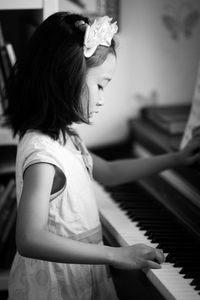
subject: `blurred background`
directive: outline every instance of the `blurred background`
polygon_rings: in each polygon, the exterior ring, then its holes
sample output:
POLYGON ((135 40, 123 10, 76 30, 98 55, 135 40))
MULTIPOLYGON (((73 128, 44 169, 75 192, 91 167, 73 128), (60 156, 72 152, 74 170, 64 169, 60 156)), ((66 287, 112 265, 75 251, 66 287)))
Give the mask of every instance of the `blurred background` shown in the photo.
POLYGON ((47 15, 56 10, 66 10, 91 15, 109 15, 119 22, 119 32, 117 36, 118 44, 117 52, 118 58, 117 69, 113 79, 105 91, 105 104, 100 113, 96 116, 92 126, 78 126, 80 133, 88 146, 95 146, 113 143, 126 139, 129 130, 127 120, 136 116, 141 107, 152 104, 165 104, 188 103, 192 100, 200 53, 200 2, 196 0, 122 0, 107 1, 103 0, 56 0, 43 1, 42 8, 37 8, 39 1, 20 1, 16 0, 12 1, 0 0, 0 18, 6 41, 12 42, 17 57, 19 57, 28 39, 36 27, 47 15), (36 9, 31 8, 35 5, 36 9), (11 3, 8 10, 9 2, 11 3))

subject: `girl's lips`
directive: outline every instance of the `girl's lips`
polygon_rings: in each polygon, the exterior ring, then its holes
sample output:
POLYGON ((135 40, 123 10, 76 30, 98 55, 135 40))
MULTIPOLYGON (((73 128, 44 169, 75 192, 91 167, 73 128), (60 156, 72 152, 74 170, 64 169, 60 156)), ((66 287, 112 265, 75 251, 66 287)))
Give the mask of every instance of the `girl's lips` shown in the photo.
POLYGON ((91 116, 96 113, 99 113, 99 111, 94 111, 90 113, 89 116, 91 116))

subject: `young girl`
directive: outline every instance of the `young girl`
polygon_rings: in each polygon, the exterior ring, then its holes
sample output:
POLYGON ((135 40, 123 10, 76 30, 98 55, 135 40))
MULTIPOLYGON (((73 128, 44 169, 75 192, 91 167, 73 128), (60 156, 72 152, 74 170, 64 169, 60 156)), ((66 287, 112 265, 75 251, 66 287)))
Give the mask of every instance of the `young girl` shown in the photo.
POLYGON ((59 12, 46 19, 35 32, 22 59, 16 65, 8 91, 7 123, 20 138, 18 146, 16 165, 16 177, 18 212, 16 234, 17 251, 10 274, 9 287, 9 299, 16 300, 103 299, 117 299, 115 291, 108 270, 109 265, 122 269, 159 268, 164 259, 162 251, 143 244, 123 247, 110 247, 102 244, 102 232, 93 191, 93 178, 102 184, 113 185, 135 180, 147 175, 181 164, 193 164, 200 156, 197 152, 200 143, 198 137, 194 139, 182 150, 178 152, 145 159, 130 159, 108 162, 94 155, 90 155, 78 135, 72 128, 72 124, 82 122, 89 123, 102 104, 104 89, 112 78, 116 62, 115 44, 113 37, 117 30, 117 25, 106 16, 89 25, 89 19, 79 15, 59 12))

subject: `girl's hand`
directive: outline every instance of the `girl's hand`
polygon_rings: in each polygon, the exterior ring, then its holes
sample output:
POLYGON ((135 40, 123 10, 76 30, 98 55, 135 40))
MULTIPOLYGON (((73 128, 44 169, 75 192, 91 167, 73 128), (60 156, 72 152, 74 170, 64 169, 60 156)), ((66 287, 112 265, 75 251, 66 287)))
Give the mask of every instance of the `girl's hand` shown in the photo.
POLYGON ((161 268, 160 264, 164 262, 164 255, 162 251, 163 250, 153 248, 144 244, 134 244, 136 245, 116 248, 115 249, 114 260, 113 258, 112 265, 115 267, 119 269, 133 270, 134 269, 144 269, 148 268, 157 269, 161 268))
POLYGON ((200 129, 199 127, 193 131, 193 135, 192 138, 183 149, 178 152, 177 153, 177 157, 179 161, 180 164, 187 165, 191 165, 195 163, 200 162, 200 129))

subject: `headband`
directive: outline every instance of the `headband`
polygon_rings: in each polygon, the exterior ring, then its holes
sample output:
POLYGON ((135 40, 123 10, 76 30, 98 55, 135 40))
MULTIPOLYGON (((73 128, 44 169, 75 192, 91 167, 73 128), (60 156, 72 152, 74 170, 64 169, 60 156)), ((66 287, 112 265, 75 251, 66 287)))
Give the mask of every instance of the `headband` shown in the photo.
POLYGON ((111 23, 112 19, 107 16, 104 16, 94 20, 94 22, 90 25, 86 24, 83 20, 80 20, 75 23, 75 27, 76 26, 82 30, 85 31, 84 42, 84 56, 88 58, 89 57, 91 57, 94 53, 97 47, 100 45, 108 47, 111 45, 111 42, 114 35, 117 31, 118 29, 117 22, 111 23))

